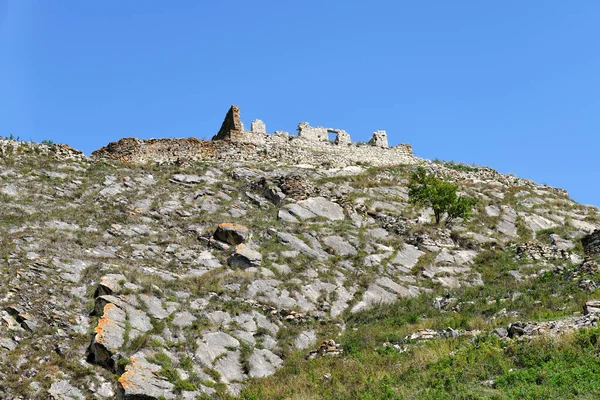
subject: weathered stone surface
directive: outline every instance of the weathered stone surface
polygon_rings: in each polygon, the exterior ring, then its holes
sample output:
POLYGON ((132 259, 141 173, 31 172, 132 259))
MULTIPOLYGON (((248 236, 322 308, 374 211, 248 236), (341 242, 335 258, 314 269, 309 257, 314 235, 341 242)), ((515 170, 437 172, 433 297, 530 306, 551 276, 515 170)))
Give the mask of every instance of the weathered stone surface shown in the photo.
POLYGON ((241 122, 240 115, 240 111, 239 107, 232 105, 228 111, 223 122, 221 127, 219 131, 211 140, 230 140, 235 137, 240 135, 243 130, 243 126, 241 122))
POLYGON ((556 223, 548 219, 538 215, 527 215, 523 217, 523 218, 527 227, 534 232, 542 229, 546 229, 554 226, 556 223))
POLYGON ((317 339, 315 331, 304 331, 299 334, 296 338, 294 342, 296 349, 303 350, 309 348, 315 344, 317 339))
POLYGON ((499 338, 503 338, 508 337, 508 333, 507 329, 500 327, 501 328, 496 328, 493 332, 493 334, 497 336, 499 338))
POLYGON ((236 348, 240 346, 240 344, 238 340, 227 334, 219 331, 219 332, 208 333, 203 335, 202 339, 197 341, 198 347, 196 351, 196 355, 206 366, 211 366, 214 360, 221 355, 227 352, 227 348, 231 347, 236 348))
POLYGON ((305 242, 293 235, 288 233, 282 232, 278 232, 277 235, 281 241, 281 242, 290 246, 294 249, 310 257, 315 258, 327 258, 329 255, 325 252, 321 250, 316 250, 308 246, 305 242))
POLYGON ((245 269, 253 267, 260 267, 262 260, 262 256, 259 252, 248 247, 243 244, 239 244, 236 248, 235 252, 228 258, 228 265, 240 268, 245 269))
POLYGON ((249 358, 250 369, 248 373, 249 377, 263 377, 271 375, 275 373, 276 369, 283 364, 283 360, 279 357, 270 351, 266 349, 255 349, 251 356, 249 358))
POLYGON ((241 354, 239 350, 230 351, 223 357, 218 359, 215 363, 214 369, 221 374, 221 382, 228 383, 234 381, 242 381, 245 377, 242 367, 241 360, 241 354))
POLYGON ((100 282, 95 292, 94 296, 96 297, 106 295, 111 295, 114 293, 118 293, 122 288, 121 284, 126 281, 126 277, 121 274, 108 274, 101 277, 100 282))
POLYGON ((216 239, 226 243, 230 245, 237 245, 242 243, 248 238, 249 234, 248 228, 244 226, 228 223, 219 224, 213 236, 216 239))
MULTIPOLYGON (((317 215, 311 211, 304 207, 296 203, 292 203, 285 206, 281 211, 285 211, 289 214, 298 218, 302 221, 318 217, 317 215)), ((280 216, 281 219, 288 219, 281 215, 280 216)))
POLYGON ((50 399, 57 400, 81 400, 86 399, 84 395, 80 390, 73 386, 68 382, 64 380, 60 380, 53 383, 48 391, 50 399))
POLYGON ((331 236, 323 238, 323 242, 328 246, 334 250, 335 254, 340 256, 353 255, 357 254, 356 248, 346 241, 343 237, 339 236, 331 236))
POLYGON ((170 314, 167 310, 164 309, 162 300, 153 295, 140 294, 139 296, 140 300, 144 303, 147 309, 148 314, 155 318, 159 319, 163 319, 167 318, 170 314))
POLYGON ((387 277, 380 277, 375 280, 376 284, 384 288, 385 288, 401 297, 413 297, 417 295, 418 291, 413 290, 409 290, 409 289, 403 286, 396 283, 387 277))
POLYGON ((303 201, 298 202, 299 205, 307 209, 318 216, 326 218, 330 220, 344 220, 344 213, 342 207, 337 204, 330 201, 324 198, 320 197, 316 197, 314 198, 310 198, 303 201))
POLYGON ((171 181, 178 183, 186 184, 190 184, 190 185, 202 183, 203 181, 202 177, 198 176, 199 175, 180 174, 176 174, 171 177, 171 181))
POLYGON ((164 379, 160 378, 160 366, 147 361, 145 353, 136 353, 129 359, 130 363, 125 367, 125 371, 118 380, 119 388, 117 398, 120 400, 137 400, 141 399, 158 400, 159 398, 172 399, 177 398, 173 393, 174 385, 164 379))
POLYGON ((267 133, 265 124, 262 120, 256 119, 258 120, 253 120, 251 123, 251 132, 256 133, 260 133, 265 134, 267 133))
POLYGON ((172 321, 172 324, 178 327, 182 328, 192 326, 194 322, 196 319, 196 317, 188 311, 181 311, 183 312, 176 313, 172 321))
POLYGON ((419 257, 425 254, 424 252, 411 245, 405 244, 402 250, 398 252, 392 262, 394 264, 400 265, 405 268, 410 269, 415 266, 418 261, 419 257))
POLYGON ((263 193, 265 197, 266 198, 272 202, 273 204, 278 205, 287 197, 279 187, 266 187, 263 193))
POLYGON ((113 304, 107 302, 104 306, 102 316, 98 322, 98 324, 94 330, 94 335, 89 350, 90 361, 97 363, 113 370, 118 359, 118 351, 124 343, 125 325, 127 318, 125 311, 113 304))
POLYGON ((386 131, 382 130, 379 130, 374 132, 372 137, 369 142, 371 145, 383 148, 388 148, 388 142, 387 135, 386 131))
POLYGON ((384 289, 380 286, 376 284, 371 284, 367 289, 364 294, 362 300, 355 305, 351 311, 356 312, 361 310, 370 308, 376 305, 381 304, 391 303, 397 300, 397 295, 389 292, 384 289))

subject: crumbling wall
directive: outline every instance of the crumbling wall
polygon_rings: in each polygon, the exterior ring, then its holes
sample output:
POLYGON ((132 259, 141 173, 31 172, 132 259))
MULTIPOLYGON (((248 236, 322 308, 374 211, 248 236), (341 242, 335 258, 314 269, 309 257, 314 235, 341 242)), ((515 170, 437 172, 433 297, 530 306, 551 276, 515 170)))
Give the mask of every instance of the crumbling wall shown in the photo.
POLYGON ((311 127, 308 122, 302 122, 298 124, 297 131, 298 137, 309 141, 326 142, 328 141, 328 133, 326 128, 320 127, 311 127))
POLYGON ((312 142, 280 134, 278 135, 265 135, 259 143, 222 140, 216 141, 206 141, 193 138, 185 139, 158 139, 142 140, 134 138, 126 138, 108 145, 92 153, 92 157, 97 160, 106 159, 119 160, 126 163, 141 164, 153 163, 162 164, 179 164, 200 161, 224 161, 286 162, 296 164, 324 165, 330 167, 345 167, 359 162, 379 166, 416 163, 418 159, 414 157, 410 145, 400 145, 386 150, 365 144, 361 145, 341 146, 330 143, 312 142))
POLYGON ((586 236, 581 239, 584 250, 587 256, 600 256, 600 229, 596 229, 590 234, 586 236))

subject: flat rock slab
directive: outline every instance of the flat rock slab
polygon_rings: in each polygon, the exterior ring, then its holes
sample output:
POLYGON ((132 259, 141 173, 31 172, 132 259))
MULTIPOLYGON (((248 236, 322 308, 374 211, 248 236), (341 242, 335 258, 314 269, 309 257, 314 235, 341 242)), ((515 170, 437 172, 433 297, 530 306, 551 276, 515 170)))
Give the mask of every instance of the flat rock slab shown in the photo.
POLYGON ((410 269, 414 267, 418 261, 419 257, 425 254, 425 253, 414 246, 407 244, 405 244, 404 248, 398 252, 394 259, 393 258, 392 264, 397 265, 410 269))
POLYGON ((210 367, 216 358, 227 352, 227 348, 236 348, 240 346, 240 342, 238 340, 227 334, 219 331, 205 334, 201 340, 198 340, 198 347, 196 351, 196 356, 206 365, 210 367))
POLYGON ((214 369, 221 374, 221 382, 228 383, 234 381, 240 381, 245 380, 246 376, 243 371, 241 361, 241 354, 239 350, 230 351, 223 357, 218 360, 215 364, 214 369))
POLYGON ((343 208, 337 204, 330 201, 322 197, 316 197, 314 198, 309 198, 305 200, 298 202, 299 205, 307 209, 318 216, 326 218, 330 220, 342 220, 345 218, 343 208))
POLYGON ((269 350, 265 349, 255 349, 251 356, 249 358, 250 369, 248 373, 250 377, 263 377, 271 375, 275 373, 276 369, 283 364, 283 360, 269 350))
POLYGON ((57 400, 83 400, 86 398, 80 390, 73 386, 68 382, 64 380, 60 380, 52 384, 48 392, 50 399, 57 400))
POLYGON ((557 224, 552 221, 538 215, 527 215, 523 217, 523 218, 527 227, 535 233, 536 231, 549 228, 554 226, 557 224))
POLYGON ((174 325, 181 328, 186 327, 192 326, 196 318, 194 315, 187 311, 181 311, 183 312, 176 313, 174 316, 172 323, 174 325))
POLYGON ((485 212, 487 216, 492 217, 499 217, 501 213, 500 208, 497 206, 495 205, 485 206, 485 212))
POLYGON ((205 179, 197 175, 176 174, 171 177, 171 181, 175 183, 186 184, 192 185, 195 184, 202 183, 205 179))
POLYGON ((286 244, 298 251, 310 257, 315 258, 326 258, 330 256, 324 250, 318 250, 314 249, 307 245, 304 241, 289 233, 282 232, 278 232, 277 235, 282 243, 286 244))
POLYGON ((292 221, 292 219, 296 222, 298 217, 302 221, 318 217, 317 215, 311 211, 304 207, 298 204, 293 203, 285 206, 281 211, 283 211, 279 215, 280 219, 288 221, 292 221))
POLYGON ((378 277, 375 283, 380 286, 388 290, 397 294, 398 296, 407 298, 416 296, 418 294, 418 290, 410 290, 403 286, 398 284, 387 277, 378 277))
POLYGON ((328 246, 334 250, 336 255, 342 256, 353 255, 357 254, 356 248, 349 243, 343 238, 340 236, 331 236, 323 238, 323 242, 328 246))
POLYGON ((311 330, 312 331, 304 331, 299 334, 296 338, 294 342, 295 348, 301 350, 307 349, 315 345, 317 339, 315 331, 311 330))
POLYGON ((370 308, 379 304, 387 304, 395 302, 398 298, 396 294, 390 293, 380 286, 376 284, 371 284, 366 291, 363 296, 362 300, 353 307, 351 311, 355 312, 370 308))
POLYGON ((153 317, 161 320, 166 318, 171 314, 163 308, 162 301, 157 297, 144 294, 140 294, 139 297, 144 304, 146 305, 148 313, 153 317))

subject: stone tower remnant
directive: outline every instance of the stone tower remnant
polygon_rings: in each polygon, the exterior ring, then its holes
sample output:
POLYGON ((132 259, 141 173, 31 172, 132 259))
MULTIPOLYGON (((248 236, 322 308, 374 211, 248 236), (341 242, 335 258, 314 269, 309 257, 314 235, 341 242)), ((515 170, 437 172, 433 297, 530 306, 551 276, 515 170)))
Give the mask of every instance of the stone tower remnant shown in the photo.
POLYGON ((238 106, 232 105, 228 111, 223 122, 221 127, 218 133, 214 136, 213 136, 212 140, 229 140, 233 139, 242 135, 244 128, 240 118, 240 109, 238 106))
POLYGON ((256 133, 261 133, 265 134, 267 133, 265 124, 262 120, 256 119, 257 120, 253 120, 251 124, 251 132, 256 133))
POLYGON ((373 135, 371 139, 368 143, 374 146, 385 148, 389 147, 387 138, 387 134, 385 130, 378 130, 373 133, 373 135))

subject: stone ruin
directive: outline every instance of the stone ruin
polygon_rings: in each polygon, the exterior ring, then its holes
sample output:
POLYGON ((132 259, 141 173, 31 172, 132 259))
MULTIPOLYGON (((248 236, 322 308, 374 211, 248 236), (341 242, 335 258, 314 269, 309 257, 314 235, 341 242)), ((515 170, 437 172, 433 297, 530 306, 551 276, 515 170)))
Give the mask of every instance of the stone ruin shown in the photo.
POLYGON ((184 139, 158 139, 142 140, 134 138, 124 138, 117 142, 112 142, 91 154, 96 159, 117 159, 123 162, 141 164, 150 162, 157 163, 177 164, 200 161, 283 161, 299 164, 322 165, 333 167, 343 167, 362 163, 378 166, 388 166, 402 164, 411 164, 417 162, 410 145, 405 144, 389 147, 386 132, 382 130, 375 131, 370 141, 366 143, 354 143, 347 131, 341 129, 310 126, 306 121, 298 124, 297 135, 291 135, 287 132, 279 131, 269 134, 263 121, 259 120, 252 121, 249 131, 245 129, 240 117, 240 108, 233 105, 228 111, 218 132, 209 141, 192 138, 184 139))
POLYGON ((586 236, 581 239, 584 250, 586 255, 591 257, 596 256, 600 256, 600 229, 595 229, 593 232, 586 236))
MULTIPOLYGON (((260 135, 267 135, 266 126, 262 120, 252 120, 250 132, 245 130, 240 117, 240 107, 232 105, 227 114, 218 133, 213 136, 212 140, 227 140, 243 142, 251 142, 260 141, 260 135)), ((307 122, 302 122, 298 124, 296 138, 305 140, 306 141, 328 143, 338 145, 348 145, 352 144, 350 135, 344 130, 335 128, 313 127, 307 122), (334 135, 334 139, 330 139, 330 135, 334 135)), ((389 148, 386 131, 382 130, 376 130, 367 144, 373 146, 381 148, 389 148)), ((289 133, 281 131, 276 131, 274 135, 279 136, 290 137, 289 133)), ((267 140, 266 136, 262 139, 267 140)))

